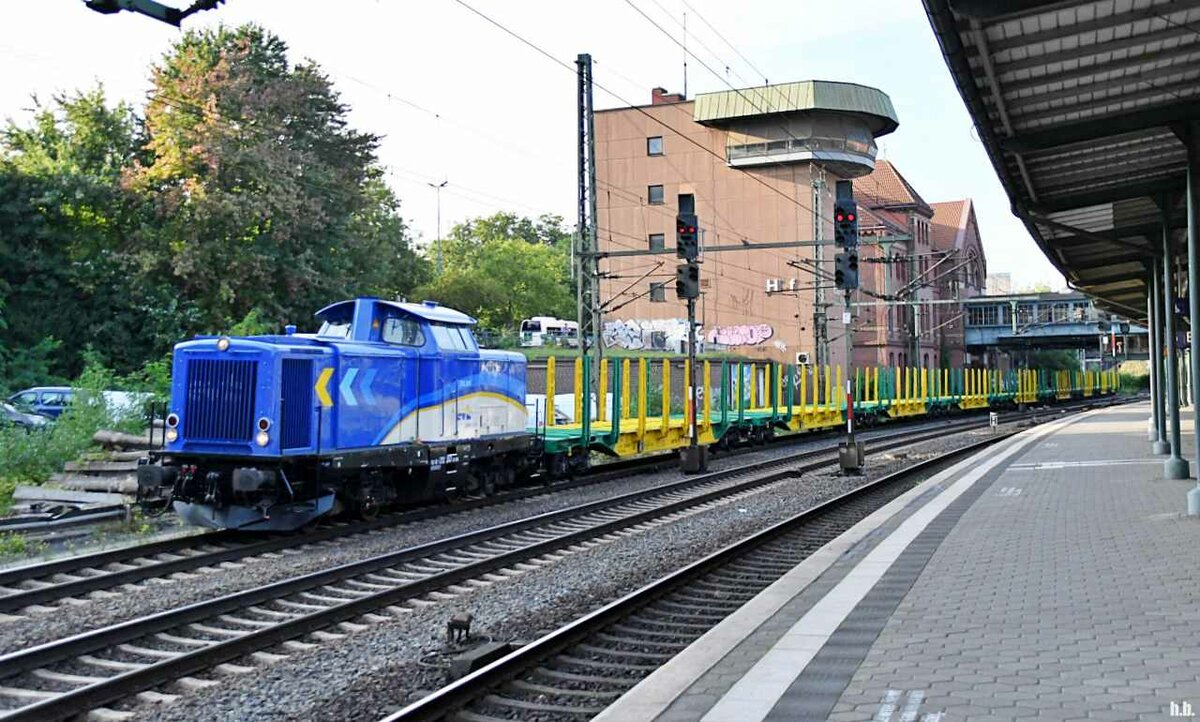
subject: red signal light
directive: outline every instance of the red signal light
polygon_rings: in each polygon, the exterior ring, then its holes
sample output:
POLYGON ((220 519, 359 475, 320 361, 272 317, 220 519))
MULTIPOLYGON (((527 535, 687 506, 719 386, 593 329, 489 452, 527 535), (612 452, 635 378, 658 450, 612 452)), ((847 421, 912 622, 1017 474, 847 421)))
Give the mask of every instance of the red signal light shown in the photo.
POLYGON ((841 222, 844 220, 844 216, 840 213, 838 213, 835 218, 836 222, 841 222))
POLYGON ((847 218, 847 220, 852 222, 856 219, 855 218, 854 214, 850 214, 847 218))

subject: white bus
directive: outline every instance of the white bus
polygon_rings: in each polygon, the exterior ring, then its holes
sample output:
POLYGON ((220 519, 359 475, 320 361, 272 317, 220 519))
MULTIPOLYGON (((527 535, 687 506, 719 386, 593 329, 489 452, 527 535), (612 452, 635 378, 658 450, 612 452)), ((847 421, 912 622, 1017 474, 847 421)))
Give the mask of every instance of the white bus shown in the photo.
POLYGON ((530 318, 522 321, 520 329, 520 342, 522 347, 561 346, 578 347, 578 322, 542 316, 530 318))

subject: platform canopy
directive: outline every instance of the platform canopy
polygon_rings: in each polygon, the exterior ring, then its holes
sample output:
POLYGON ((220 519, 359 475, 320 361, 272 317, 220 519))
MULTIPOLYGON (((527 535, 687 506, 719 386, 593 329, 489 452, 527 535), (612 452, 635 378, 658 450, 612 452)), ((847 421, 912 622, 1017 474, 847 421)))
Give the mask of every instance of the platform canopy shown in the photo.
MULTIPOLYGON (((924 0, 927 14, 955 82, 1016 213, 1048 257, 1074 287, 1096 297, 1099 304, 1129 317, 1144 318, 1150 255, 1161 252, 1163 219, 1174 229, 1185 228, 1186 156, 1184 142, 1189 124, 1200 118, 1200 0, 1106 0, 1085 2, 1033 0, 924 0)), ((1182 234, 1173 230, 1173 241, 1182 243, 1182 234)))

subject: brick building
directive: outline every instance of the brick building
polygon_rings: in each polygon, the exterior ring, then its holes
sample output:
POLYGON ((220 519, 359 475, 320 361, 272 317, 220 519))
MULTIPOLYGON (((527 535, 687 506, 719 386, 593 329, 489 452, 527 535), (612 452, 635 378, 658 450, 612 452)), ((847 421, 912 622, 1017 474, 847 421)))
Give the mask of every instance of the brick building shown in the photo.
MULTIPOLYGON (((852 178, 863 215, 864 241, 873 244, 881 234, 914 238, 863 247, 862 259, 903 256, 905 263, 862 263, 865 291, 854 296, 860 304, 915 280, 917 298, 942 297, 956 282, 939 276, 934 254, 954 247, 973 248, 983 263, 970 201, 928 205, 889 163, 875 160, 877 136, 892 132, 898 124, 889 99, 880 90, 852 84, 811 81, 699 95, 693 101, 655 88, 650 105, 599 111, 595 115, 599 244, 601 251, 672 249, 676 213, 694 209, 702 229, 702 292, 697 311, 703 348, 783 362, 818 361, 823 313, 829 363, 842 364, 844 353, 841 292, 832 288, 833 247, 770 248, 763 245, 831 238, 835 182, 852 178)), ((682 351, 687 334, 685 305, 674 294, 675 256, 671 254, 604 259, 600 292, 607 303, 602 342, 609 347, 682 351)), ((954 351, 942 347, 962 331, 949 312, 919 305, 921 356, 914 356, 910 307, 856 306, 855 363, 920 362, 927 351, 931 366, 954 351)))

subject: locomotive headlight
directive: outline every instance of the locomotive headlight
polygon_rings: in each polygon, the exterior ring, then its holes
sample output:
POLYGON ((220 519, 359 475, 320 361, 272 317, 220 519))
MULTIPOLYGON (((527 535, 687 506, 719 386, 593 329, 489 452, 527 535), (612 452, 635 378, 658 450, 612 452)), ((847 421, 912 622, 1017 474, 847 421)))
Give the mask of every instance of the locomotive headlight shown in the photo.
POLYGON ((177 427, 179 423, 179 416, 175 413, 170 413, 166 418, 165 422, 167 426, 172 429, 177 427))
POLYGON ((165 434, 165 437, 168 442, 175 442, 178 438, 178 431, 174 428, 168 428, 165 434))
POLYGON ((226 351, 230 346, 230 340, 227 336, 223 336, 218 339, 217 344, 217 349, 220 351, 226 351))
POLYGON ((270 443, 270 439, 269 434, 265 431, 260 431, 255 438, 256 443, 261 447, 265 447, 270 443))
POLYGON ((265 417, 261 417, 257 422, 257 426, 260 431, 266 432, 270 429, 271 425, 271 421, 265 417))

